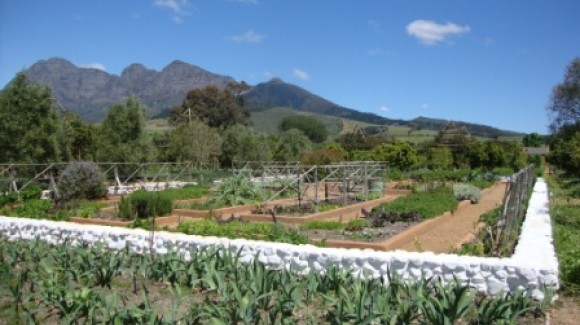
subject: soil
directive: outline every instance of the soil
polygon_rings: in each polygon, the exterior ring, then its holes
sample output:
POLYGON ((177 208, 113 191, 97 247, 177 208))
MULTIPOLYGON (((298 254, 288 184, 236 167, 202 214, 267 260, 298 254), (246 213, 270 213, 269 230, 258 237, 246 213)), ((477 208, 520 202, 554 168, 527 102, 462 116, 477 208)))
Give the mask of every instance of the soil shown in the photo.
POLYGON ((549 312, 547 317, 550 321, 545 324, 558 325, 575 325, 579 323, 580 317, 580 296, 560 296, 556 303, 551 308, 549 312))

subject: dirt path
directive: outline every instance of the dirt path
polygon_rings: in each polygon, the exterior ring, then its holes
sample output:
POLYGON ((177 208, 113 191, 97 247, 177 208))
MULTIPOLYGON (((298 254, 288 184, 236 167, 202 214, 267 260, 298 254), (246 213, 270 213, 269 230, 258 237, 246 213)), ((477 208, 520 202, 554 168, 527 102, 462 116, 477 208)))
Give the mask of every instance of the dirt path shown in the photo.
POLYGON ((452 251, 456 245, 472 235, 478 223, 479 217, 483 214, 502 204, 505 191, 505 184, 499 183, 488 189, 482 191, 480 202, 477 204, 471 204, 463 201, 453 214, 447 213, 435 219, 432 219, 399 234, 381 244, 385 250, 391 250, 400 249, 408 251, 418 251, 422 250, 438 253, 448 253, 452 251))

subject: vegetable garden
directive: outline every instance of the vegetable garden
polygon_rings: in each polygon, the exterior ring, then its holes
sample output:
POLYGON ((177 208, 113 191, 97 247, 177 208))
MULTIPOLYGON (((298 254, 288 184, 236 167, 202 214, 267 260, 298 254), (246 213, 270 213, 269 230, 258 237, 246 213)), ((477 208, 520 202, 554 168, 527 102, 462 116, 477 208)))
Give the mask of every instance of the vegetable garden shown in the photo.
POLYGON ((535 301, 523 292, 510 293, 504 296, 488 297, 479 295, 466 284, 456 281, 446 285, 434 278, 417 282, 401 281, 394 272, 377 279, 358 278, 343 269, 331 268, 325 273, 298 274, 288 269, 268 269, 256 259, 251 264, 242 264, 236 251, 202 249, 189 251, 187 257, 171 251, 162 255, 137 255, 126 250, 110 251, 99 245, 75 247, 66 242, 54 246, 37 240, 25 241, 9 241, 0 237, 0 319, 10 319, 14 323, 123 324, 331 324, 543 324, 543 316, 552 296, 548 294, 543 301, 535 301))

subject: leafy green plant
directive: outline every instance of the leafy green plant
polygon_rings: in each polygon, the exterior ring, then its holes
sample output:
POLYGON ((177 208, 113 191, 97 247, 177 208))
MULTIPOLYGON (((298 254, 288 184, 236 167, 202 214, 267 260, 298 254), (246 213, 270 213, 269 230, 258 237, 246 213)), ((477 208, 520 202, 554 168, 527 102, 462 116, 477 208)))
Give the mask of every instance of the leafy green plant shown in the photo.
POLYGON ((473 205, 474 204, 478 203, 480 199, 480 189, 472 185, 463 183, 458 183, 453 185, 453 191, 455 196, 457 200, 464 200, 469 199, 473 205))
POLYGON ((452 211, 456 209, 458 203, 451 189, 446 187, 442 187, 432 192, 428 192, 414 193, 404 197, 400 197, 393 201, 388 203, 382 204, 372 210, 372 215, 379 214, 383 212, 410 213, 416 212, 420 214, 421 218, 428 219, 442 214, 447 211, 452 211))
POLYGON ((138 217, 136 218, 145 219, 154 216, 160 216, 169 214, 172 210, 172 202, 169 198, 162 195, 158 192, 149 192, 142 190, 132 192, 128 199, 131 205, 132 213, 138 217))
POLYGON ((255 202, 263 199, 263 193, 259 187, 248 179, 245 175, 239 174, 226 179, 217 187, 216 191, 212 193, 214 200, 218 200, 224 202, 224 204, 229 206, 246 204, 255 202))

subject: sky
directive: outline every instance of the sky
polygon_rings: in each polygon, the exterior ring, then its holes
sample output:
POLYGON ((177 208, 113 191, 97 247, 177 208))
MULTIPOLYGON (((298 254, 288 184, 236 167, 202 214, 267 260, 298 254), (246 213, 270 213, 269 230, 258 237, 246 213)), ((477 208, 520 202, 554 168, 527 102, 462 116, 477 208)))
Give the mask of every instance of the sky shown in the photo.
POLYGON ((568 64, 580 54, 580 0, 494 0, 480 1, 450 0, 429 1, 401 0, 99 0, 0 0, 0 88, 4 87, 16 74, 40 60, 61 56, 79 67, 93 67, 118 75, 133 62, 158 71, 176 59, 253 85, 278 77, 342 106, 397 119, 410 119, 421 116, 485 124, 512 131, 547 133, 548 117, 545 109, 554 86, 562 81, 568 64))

